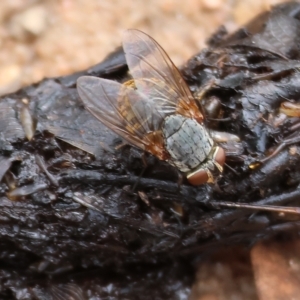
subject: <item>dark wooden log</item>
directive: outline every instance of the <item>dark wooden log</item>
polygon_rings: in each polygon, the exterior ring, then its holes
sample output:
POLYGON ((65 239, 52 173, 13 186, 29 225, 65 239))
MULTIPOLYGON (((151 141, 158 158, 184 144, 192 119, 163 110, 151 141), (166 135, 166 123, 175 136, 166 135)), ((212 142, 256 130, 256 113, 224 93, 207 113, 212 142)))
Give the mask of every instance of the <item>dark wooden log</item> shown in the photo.
POLYGON ((48 79, 2 98, 0 105, 0 198, 0 242, 1 246, 0 299, 62 299, 73 295, 74 299, 92 299, 107 297, 111 299, 173 299, 180 293, 187 296, 193 275, 190 268, 195 257, 231 243, 248 245, 259 239, 283 233, 293 234, 299 230, 299 215, 280 214, 242 209, 221 209, 218 203, 226 201, 260 205, 297 206, 300 193, 298 186, 300 182, 299 170, 300 154, 298 118, 288 117, 278 125, 274 120, 283 101, 298 101, 300 94, 299 68, 300 4, 288 3, 275 7, 232 35, 214 36, 209 47, 191 59, 181 71, 194 94, 214 77, 217 82, 202 101, 205 107, 212 98, 219 100, 222 108, 217 120, 207 119, 207 127, 239 135, 241 143, 229 145, 225 171, 215 184, 193 187, 184 182, 179 188, 177 171, 166 163, 146 154, 147 168, 143 163, 143 153, 127 145, 120 147, 122 140, 85 111, 76 92, 76 78, 86 74, 123 81, 129 77, 123 51, 119 49, 104 61, 91 69, 64 77, 48 79), (31 129, 34 135, 31 140, 31 129))

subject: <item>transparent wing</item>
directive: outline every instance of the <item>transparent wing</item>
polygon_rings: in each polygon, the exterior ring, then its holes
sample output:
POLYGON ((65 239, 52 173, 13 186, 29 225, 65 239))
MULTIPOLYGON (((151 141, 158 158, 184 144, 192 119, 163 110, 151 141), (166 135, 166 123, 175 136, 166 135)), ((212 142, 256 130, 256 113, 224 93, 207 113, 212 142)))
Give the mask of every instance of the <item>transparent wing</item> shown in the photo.
POLYGON ((78 286, 72 283, 69 283, 65 284, 51 285, 50 290, 51 299, 54 300, 64 300, 68 299, 77 300, 82 300, 87 299, 84 295, 82 289, 78 286))
POLYGON ((204 118, 203 117, 188 87, 177 68, 172 62, 166 53, 156 41, 146 34, 138 30, 133 29, 125 31, 123 38, 123 46, 125 53, 127 63, 134 79, 138 90, 144 94, 152 94, 148 101, 155 101, 157 105, 162 105, 161 110, 170 110, 170 106, 176 111, 188 117, 204 118), (148 93, 150 89, 152 93, 148 93))
POLYGON ((132 144, 152 153, 161 159, 165 159, 169 155, 165 152, 163 137, 161 131, 162 124, 166 116, 177 113, 196 120, 202 122, 203 116, 178 70, 171 61, 165 52, 151 37, 137 30, 130 30, 125 33, 124 38, 123 45, 126 55, 127 62, 134 79, 134 84, 130 83, 126 83, 122 85, 113 81, 94 77, 84 76, 78 79, 77 84, 78 92, 87 110, 88 110, 104 124, 132 144))
POLYGON ((132 144, 144 150, 147 141, 142 141, 147 132, 142 126, 138 126, 130 108, 125 104, 128 104, 129 98, 140 98, 140 95, 135 90, 127 88, 119 83, 114 81, 90 76, 82 76, 77 81, 77 87, 78 93, 85 106, 86 109, 105 125, 109 128, 132 144), (126 112, 126 117, 123 116, 126 112))

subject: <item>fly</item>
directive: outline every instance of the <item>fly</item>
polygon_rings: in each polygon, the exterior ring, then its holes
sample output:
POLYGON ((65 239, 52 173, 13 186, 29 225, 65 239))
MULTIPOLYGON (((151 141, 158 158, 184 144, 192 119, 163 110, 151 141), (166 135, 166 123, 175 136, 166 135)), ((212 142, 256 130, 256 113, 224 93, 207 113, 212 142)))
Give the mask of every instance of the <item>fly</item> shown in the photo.
POLYGON ((186 175, 189 182, 193 185, 198 185, 215 181, 216 177, 222 172, 225 159, 225 151, 215 143, 204 124, 204 115, 197 103, 180 73, 161 46, 152 38, 140 30, 126 30, 123 37, 123 47, 129 69, 133 79, 123 84, 110 80, 89 76, 82 76, 77 81, 77 89, 80 97, 84 104, 85 108, 101 122, 132 145, 146 151, 167 162, 186 175))

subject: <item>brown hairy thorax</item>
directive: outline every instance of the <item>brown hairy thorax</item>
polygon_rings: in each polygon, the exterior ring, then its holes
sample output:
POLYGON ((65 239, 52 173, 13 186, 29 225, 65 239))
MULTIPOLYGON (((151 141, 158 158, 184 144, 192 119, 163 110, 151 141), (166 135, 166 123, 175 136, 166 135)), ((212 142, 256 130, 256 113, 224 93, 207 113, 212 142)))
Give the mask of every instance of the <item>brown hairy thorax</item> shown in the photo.
POLYGON ((153 131, 155 132, 151 132, 144 138, 149 141, 149 145, 147 145, 145 150, 151 153, 156 156, 161 160, 168 160, 170 157, 169 153, 165 149, 163 136, 161 131, 153 131))

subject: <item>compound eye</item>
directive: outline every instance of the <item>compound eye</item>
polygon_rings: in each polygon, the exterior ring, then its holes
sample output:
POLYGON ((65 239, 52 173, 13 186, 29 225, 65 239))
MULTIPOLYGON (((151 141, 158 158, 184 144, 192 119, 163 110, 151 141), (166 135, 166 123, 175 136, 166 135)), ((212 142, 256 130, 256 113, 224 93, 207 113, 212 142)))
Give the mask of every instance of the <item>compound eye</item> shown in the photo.
POLYGON ((208 171, 204 169, 200 169, 195 172, 192 173, 187 176, 187 178, 190 184, 195 185, 199 185, 207 183, 209 180, 209 176, 208 171))
POLYGON ((214 157, 215 162, 217 162, 222 168, 225 162, 225 159, 226 157, 224 149, 220 147, 219 146, 214 157))

